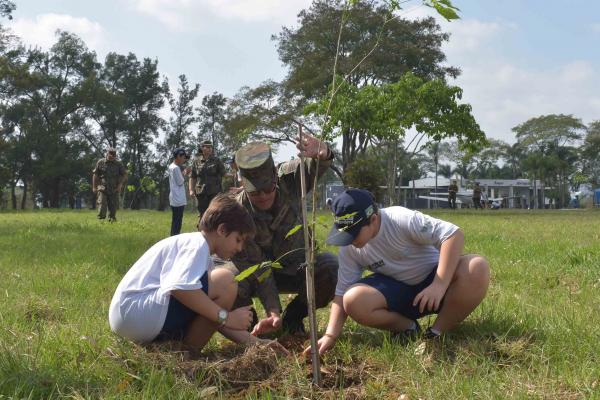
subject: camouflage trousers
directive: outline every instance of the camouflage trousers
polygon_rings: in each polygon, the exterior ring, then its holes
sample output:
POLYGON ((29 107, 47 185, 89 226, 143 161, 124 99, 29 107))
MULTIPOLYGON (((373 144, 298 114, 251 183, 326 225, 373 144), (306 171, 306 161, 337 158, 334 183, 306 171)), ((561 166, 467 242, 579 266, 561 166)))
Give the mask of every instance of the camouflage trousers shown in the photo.
MULTIPOLYGON (((295 275, 286 274, 280 272, 276 269, 272 270, 279 293, 298 293, 289 304, 284 312, 284 326, 287 320, 300 321, 308 315, 308 311, 306 291, 306 277, 304 268, 299 268, 295 275)), ((315 298, 316 308, 326 307, 334 297, 337 282, 338 260, 336 256, 330 253, 321 253, 317 255, 315 265, 315 298)), ((238 295, 233 308, 236 308, 252 304, 252 298, 257 296, 257 289, 259 284, 256 279, 245 279, 238 284, 238 295)), ((227 263, 223 266, 229 269, 234 268, 233 263, 227 263)))
POLYGON ((109 212, 109 219, 116 219, 116 214, 118 202, 118 193, 112 193, 110 194, 100 191, 97 194, 97 201, 98 213, 97 217, 100 219, 105 219, 106 215, 107 207, 109 212))
POLYGON ((209 205, 212 200, 218 193, 210 194, 206 194, 202 193, 204 194, 196 194, 198 215, 201 217, 207 209, 209 205))

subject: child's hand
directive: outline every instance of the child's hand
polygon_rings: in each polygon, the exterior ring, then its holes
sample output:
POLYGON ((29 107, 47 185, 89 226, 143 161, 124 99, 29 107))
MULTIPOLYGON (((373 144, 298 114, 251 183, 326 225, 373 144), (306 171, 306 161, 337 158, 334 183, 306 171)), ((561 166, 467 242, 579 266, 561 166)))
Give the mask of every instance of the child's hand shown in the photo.
POLYGON ((441 301, 443 298, 447 289, 444 285, 434 280, 433 282, 418 294, 415 298, 413 302, 413 306, 419 305, 419 309, 422 314, 426 310, 431 311, 435 311, 439 309, 441 301))
POLYGON ((244 306, 234 310, 229 313, 224 327, 237 330, 247 330, 251 323, 253 318, 252 313, 250 310, 251 306, 244 306))
POLYGON ((261 320, 257 323, 251 333, 254 337, 255 336, 261 335, 273 332, 277 330, 281 327, 282 321, 278 314, 271 313, 269 317, 261 320))
MULTIPOLYGON (((328 334, 326 334, 320 338, 317 343, 319 355, 321 356, 330 349, 334 347, 336 340, 334 337, 328 334)), ((301 353, 305 356, 309 356, 311 353, 311 346, 309 346, 301 353)))

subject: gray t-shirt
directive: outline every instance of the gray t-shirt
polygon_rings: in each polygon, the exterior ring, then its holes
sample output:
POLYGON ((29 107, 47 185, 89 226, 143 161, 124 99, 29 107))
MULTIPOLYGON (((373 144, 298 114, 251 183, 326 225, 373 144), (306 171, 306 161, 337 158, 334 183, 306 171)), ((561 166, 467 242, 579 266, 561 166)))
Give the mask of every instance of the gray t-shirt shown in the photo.
POLYGON ((339 252, 339 264, 338 279, 335 294, 342 296, 350 286, 360 279, 365 269, 382 274, 411 285, 415 285, 423 281, 439 262, 439 250, 443 242, 453 235, 459 228, 454 224, 425 215, 420 212, 397 206, 382 209, 378 212, 381 217, 381 225, 378 234, 373 238, 362 248, 357 248, 351 245, 342 247, 339 252))

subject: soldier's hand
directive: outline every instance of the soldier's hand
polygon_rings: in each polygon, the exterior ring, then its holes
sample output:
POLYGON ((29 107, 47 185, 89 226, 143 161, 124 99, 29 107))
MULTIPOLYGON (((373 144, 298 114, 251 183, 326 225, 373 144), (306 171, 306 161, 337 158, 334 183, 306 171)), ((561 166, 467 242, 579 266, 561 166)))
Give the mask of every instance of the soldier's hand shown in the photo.
POLYGON ((262 335, 270 333, 278 330, 282 326, 282 321, 278 314, 272 313, 269 317, 261 320, 256 324, 251 333, 254 336, 262 335))
POLYGON ((189 190, 189 194, 192 198, 195 194, 194 190, 189 190))
POLYGON ((309 134, 303 134, 301 142, 299 137, 297 138, 298 142, 297 142, 296 146, 299 151, 299 155, 311 158, 315 158, 319 157, 321 160, 325 160, 329 154, 329 149, 326 143, 323 142, 313 136, 309 134))
POLYGON ((98 189, 97 191, 97 187, 93 187, 92 189, 93 193, 97 193, 98 189))
POLYGON ((250 310, 251 306, 244 306, 231 311, 228 315, 225 325, 225 327, 232 329, 239 330, 247 330, 252 322, 253 316, 250 310))
POLYGON ((121 192, 122 190, 122 185, 119 184, 117 187, 117 192, 121 192))

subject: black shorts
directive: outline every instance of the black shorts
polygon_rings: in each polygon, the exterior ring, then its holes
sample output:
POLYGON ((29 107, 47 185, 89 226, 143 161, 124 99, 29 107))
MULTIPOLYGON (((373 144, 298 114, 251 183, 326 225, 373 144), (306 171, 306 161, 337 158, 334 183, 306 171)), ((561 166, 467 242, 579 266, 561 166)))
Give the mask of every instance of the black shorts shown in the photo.
MULTIPOLYGON (((178 340, 182 340, 186 335, 190 325, 193 320, 198 314, 180 302, 174 297, 174 296, 170 295, 168 310, 162 329, 154 341, 178 340)), ((202 289, 208 296, 208 274, 206 271, 200 279, 202 285, 202 289)))
MULTIPOLYGON (((388 309, 413 320, 420 318, 426 315, 439 313, 439 309, 431 311, 425 309, 422 314, 419 310, 419 305, 413 307, 413 303, 415 296, 432 283, 436 275, 437 265, 426 278, 421 282, 415 285, 411 285, 407 284, 385 275, 377 273, 374 273, 358 281, 357 283, 365 284, 370 286, 382 293, 386 300, 388 309)), ((439 305, 440 309, 443 303, 443 298, 439 305)))

